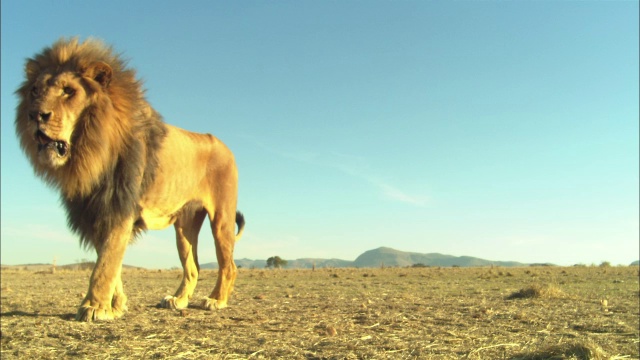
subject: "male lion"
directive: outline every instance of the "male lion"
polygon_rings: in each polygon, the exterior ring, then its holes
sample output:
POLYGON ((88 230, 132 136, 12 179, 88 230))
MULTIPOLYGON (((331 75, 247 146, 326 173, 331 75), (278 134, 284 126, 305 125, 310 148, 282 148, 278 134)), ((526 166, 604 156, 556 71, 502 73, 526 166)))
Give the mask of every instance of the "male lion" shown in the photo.
POLYGON ((203 305, 205 309, 224 308, 232 291, 237 272, 233 257, 234 244, 241 236, 245 223, 243 215, 237 211, 237 170, 232 152, 213 135, 192 133, 164 123, 161 117, 146 101, 140 82, 119 56, 98 40, 62 39, 26 62, 26 79, 16 92, 20 100, 15 124, 21 147, 33 165, 35 173, 49 185, 60 190, 70 228, 80 236, 81 244, 95 247, 98 257, 90 279, 89 289, 78 310, 76 319, 81 321, 106 320, 121 317, 126 310, 126 301, 121 278, 122 261, 127 246, 141 231, 175 226, 178 252, 184 270, 182 281, 174 296, 167 296, 161 302, 161 307, 178 309, 187 307, 197 283, 199 268, 197 253, 198 234, 204 220, 208 214, 215 242, 217 259, 220 268, 216 286, 203 305))

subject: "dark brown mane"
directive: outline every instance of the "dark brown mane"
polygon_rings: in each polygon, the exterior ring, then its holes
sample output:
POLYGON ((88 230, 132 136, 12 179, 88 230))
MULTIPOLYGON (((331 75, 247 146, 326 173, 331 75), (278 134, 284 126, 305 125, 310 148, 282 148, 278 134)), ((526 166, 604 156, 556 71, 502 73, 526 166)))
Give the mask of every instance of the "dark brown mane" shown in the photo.
POLYGON ((35 172, 49 184, 61 190, 63 203, 66 207, 68 222, 72 230, 80 235, 83 245, 102 243, 113 227, 124 219, 138 212, 137 203, 145 188, 154 178, 158 160, 156 156, 167 131, 160 115, 147 104, 140 81, 136 79, 135 71, 126 67, 126 63, 109 47, 97 40, 89 39, 81 43, 75 39, 62 39, 27 61, 26 71, 27 79, 17 91, 21 101, 17 113, 16 126, 23 150, 31 157, 35 172), (71 72, 83 77, 89 67, 97 62, 105 63, 112 69, 111 77, 107 86, 101 87, 97 82, 81 79, 91 98, 91 105, 85 109, 76 125, 71 138, 72 147, 69 161, 59 169, 51 169, 38 164, 32 142, 33 135, 22 132, 19 122, 26 121, 29 101, 28 95, 35 79, 42 72, 56 73, 71 72))

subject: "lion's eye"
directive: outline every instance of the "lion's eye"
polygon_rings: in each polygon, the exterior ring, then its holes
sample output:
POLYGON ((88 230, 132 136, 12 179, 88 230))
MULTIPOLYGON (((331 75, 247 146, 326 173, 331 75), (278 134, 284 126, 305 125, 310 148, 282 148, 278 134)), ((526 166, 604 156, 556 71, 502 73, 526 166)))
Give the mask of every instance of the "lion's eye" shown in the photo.
POLYGON ((63 89, 64 94, 68 96, 71 96, 75 94, 75 89, 71 88, 73 87, 65 86, 63 89))
POLYGON ((35 97, 36 96, 38 95, 38 90, 37 86, 33 86, 31 89, 31 95, 35 97))

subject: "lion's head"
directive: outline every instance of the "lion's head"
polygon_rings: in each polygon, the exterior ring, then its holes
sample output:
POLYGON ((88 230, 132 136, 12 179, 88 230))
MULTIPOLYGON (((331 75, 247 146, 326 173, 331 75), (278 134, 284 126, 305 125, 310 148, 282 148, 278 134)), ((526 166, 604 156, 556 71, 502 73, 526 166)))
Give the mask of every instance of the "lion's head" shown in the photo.
POLYGON ((136 119, 144 116, 139 112, 150 111, 133 71, 125 68, 121 59, 99 41, 90 39, 81 43, 76 39, 67 40, 62 39, 26 62, 25 81, 16 92, 20 100, 15 123, 21 146, 31 161, 36 173, 50 184, 60 188, 66 197, 87 195, 106 172, 114 169, 114 157, 122 153, 126 138, 130 135, 136 119))
POLYGON ((41 72, 37 61, 30 61, 27 65, 27 74, 31 86, 25 99, 27 114, 27 120, 19 123, 27 133, 31 135, 33 141, 28 146, 34 148, 34 141, 37 148, 37 160, 42 166, 54 169, 64 165, 69 159, 71 153, 72 137, 77 124, 84 111, 91 106, 93 98, 99 90, 97 86, 104 87, 108 84, 111 74, 111 68, 106 63, 95 63, 80 73, 71 68, 55 72, 48 70, 41 72))

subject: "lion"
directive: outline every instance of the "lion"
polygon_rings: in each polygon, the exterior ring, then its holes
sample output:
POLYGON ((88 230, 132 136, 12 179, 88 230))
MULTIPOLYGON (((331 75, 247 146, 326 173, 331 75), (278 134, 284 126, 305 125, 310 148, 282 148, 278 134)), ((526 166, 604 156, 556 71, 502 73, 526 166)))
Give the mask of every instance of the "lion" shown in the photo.
POLYGON ((205 309, 226 308, 238 271, 233 259, 234 244, 242 235, 245 224, 244 216, 237 209, 238 173, 233 154, 220 140, 209 134, 197 134, 167 124, 145 99, 144 90, 133 69, 127 67, 123 59, 101 41, 91 38, 82 41, 62 38, 32 58, 26 60, 25 79, 16 92, 19 99, 15 124, 21 147, 33 166, 35 174, 60 193, 70 229, 79 236, 82 246, 96 249, 97 259, 90 278, 89 287, 76 315, 78 321, 110 320, 121 317, 127 310, 121 275, 123 258, 128 244, 144 231, 165 228, 173 224, 175 228, 178 252, 183 269, 182 280, 175 294, 161 300, 160 307, 175 309, 186 308, 197 284, 199 269, 197 250, 199 229, 208 216, 214 238, 219 270, 216 286, 202 304, 205 309))

